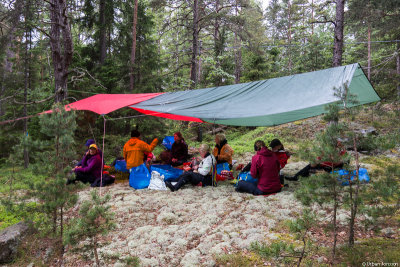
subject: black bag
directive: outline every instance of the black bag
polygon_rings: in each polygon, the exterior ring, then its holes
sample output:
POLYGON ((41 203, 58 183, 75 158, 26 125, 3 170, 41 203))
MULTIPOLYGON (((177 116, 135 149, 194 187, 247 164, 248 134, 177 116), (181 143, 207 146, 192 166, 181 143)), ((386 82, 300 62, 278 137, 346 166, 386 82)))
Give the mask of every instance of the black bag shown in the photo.
POLYGON ((115 178, 107 174, 103 174, 102 181, 101 178, 97 178, 91 185, 91 187, 103 187, 114 183, 115 179, 115 178))

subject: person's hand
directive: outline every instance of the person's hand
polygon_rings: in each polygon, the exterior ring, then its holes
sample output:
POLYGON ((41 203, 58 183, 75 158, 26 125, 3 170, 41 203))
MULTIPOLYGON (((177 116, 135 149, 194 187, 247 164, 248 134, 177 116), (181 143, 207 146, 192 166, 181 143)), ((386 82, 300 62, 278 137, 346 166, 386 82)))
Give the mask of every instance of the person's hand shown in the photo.
POLYGON ((172 158, 171 162, 172 161, 173 162, 177 162, 177 159, 176 158, 172 158))

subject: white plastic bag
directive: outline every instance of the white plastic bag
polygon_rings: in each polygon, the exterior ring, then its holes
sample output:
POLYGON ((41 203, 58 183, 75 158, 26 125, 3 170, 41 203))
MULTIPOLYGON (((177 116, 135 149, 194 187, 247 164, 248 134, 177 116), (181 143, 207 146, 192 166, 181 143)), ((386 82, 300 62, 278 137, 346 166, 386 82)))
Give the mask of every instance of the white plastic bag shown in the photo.
POLYGON ((167 188, 164 181, 164 175, 161 176, 159 172, 155 171, 152 171, 151 176, 150 183, 148 187, 149 189, 158 190, 167 190, 167 188))

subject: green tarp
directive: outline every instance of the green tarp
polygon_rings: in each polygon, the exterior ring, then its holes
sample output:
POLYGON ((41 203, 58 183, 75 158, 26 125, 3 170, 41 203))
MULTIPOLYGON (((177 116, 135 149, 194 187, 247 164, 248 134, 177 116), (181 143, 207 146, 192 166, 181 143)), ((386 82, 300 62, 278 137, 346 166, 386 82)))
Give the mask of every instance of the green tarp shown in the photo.
POLYGON ((318 115, 326 112, 325 107, 329 104, 339 101, 339 97, 335 95, 335 88, 343 89, 345 84, 348 84, 349 93, 355 97, 359 105, 379 101, 379 97, 363 72, 359 64, 354 64, 277 78, 240 84, 193 90, 166 93, 129 107, 155 112, 199 118, 206 122, 229 125, 246 126, 273 126, 318 115))

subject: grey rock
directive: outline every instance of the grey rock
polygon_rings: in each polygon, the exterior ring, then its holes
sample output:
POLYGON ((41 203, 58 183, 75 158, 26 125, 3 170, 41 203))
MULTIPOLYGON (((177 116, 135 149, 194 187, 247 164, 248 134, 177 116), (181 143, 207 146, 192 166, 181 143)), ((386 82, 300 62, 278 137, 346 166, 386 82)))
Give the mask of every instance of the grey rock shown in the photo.
POLYGON ((12 261, 17 253, 18 247, 23 237, 28 233, 30 229, 29 225, 25 222, 20 222, 7 228, 0 232, 0 263, 7 263, 12 261))
POLYGON ((381 232, 386 236, 390 236, 394 234, 395 234, 395 230, 394 229, 389 227, 389 228, 382 229, 381 232))

